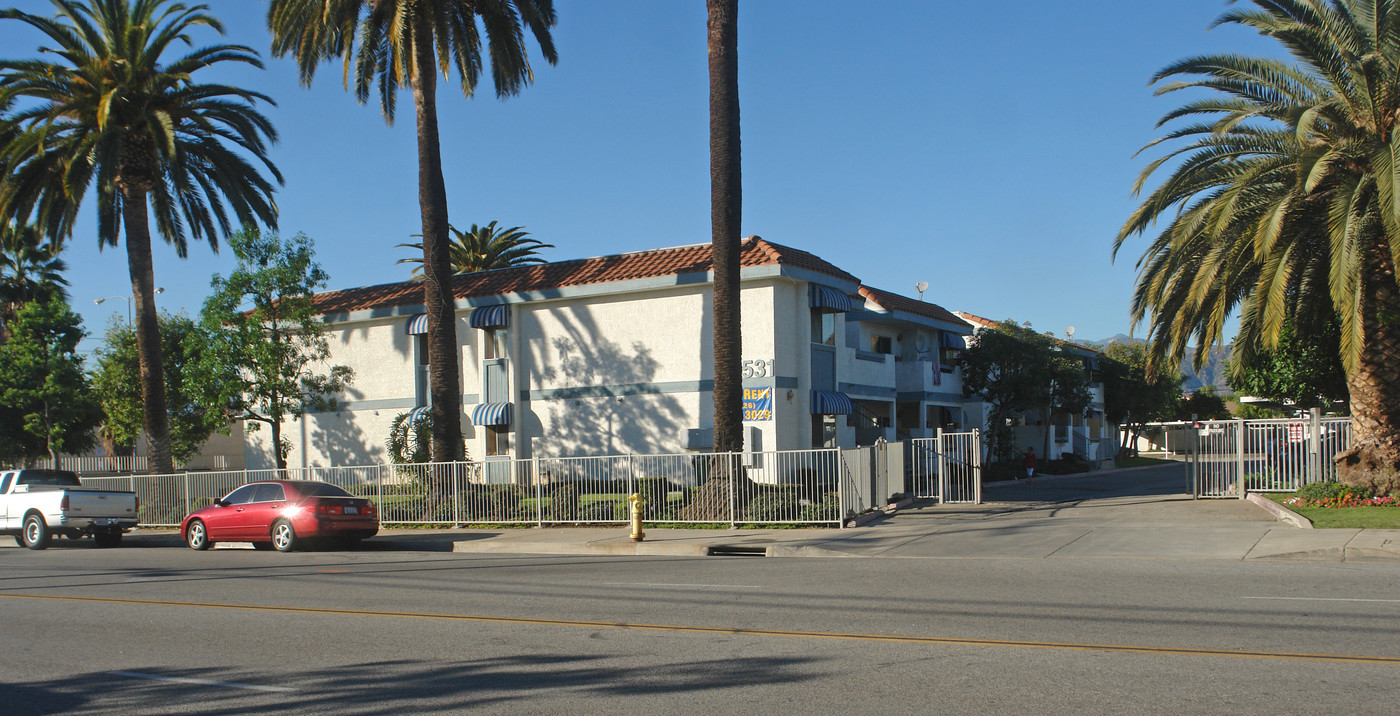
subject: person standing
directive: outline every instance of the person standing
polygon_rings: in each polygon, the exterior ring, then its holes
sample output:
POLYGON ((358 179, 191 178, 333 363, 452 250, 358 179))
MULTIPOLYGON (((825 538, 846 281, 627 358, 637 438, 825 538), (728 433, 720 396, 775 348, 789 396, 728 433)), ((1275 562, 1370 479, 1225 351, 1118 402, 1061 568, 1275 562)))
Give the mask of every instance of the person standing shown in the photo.
POLYGON ((1023 466, 1025 467, 1027 480, 1033 478, 1036 470, 1036 457, 1033 448, 1028 447, 1025 453, 1023 461, 1023 466))

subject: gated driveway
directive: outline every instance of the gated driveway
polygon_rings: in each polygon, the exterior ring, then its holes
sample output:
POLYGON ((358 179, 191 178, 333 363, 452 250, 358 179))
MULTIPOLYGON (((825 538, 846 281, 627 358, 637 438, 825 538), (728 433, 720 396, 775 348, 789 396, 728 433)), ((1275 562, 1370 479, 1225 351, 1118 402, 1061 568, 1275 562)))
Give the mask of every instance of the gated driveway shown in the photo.
MULTIPOLYGON (((1169 522, 1273 522, 1275 517, 1252 503, 1235 499, 1192 499, 1188 466, 1184 463, 1096 472, 1080 476, 1044 476, 1033 479, 984 484, 985 516, 1013 516, 1019 519, 1046 518, 1142 521, 1146 523, 1169 522)), ((968 511, 970 517, 978 512, 968 511)))

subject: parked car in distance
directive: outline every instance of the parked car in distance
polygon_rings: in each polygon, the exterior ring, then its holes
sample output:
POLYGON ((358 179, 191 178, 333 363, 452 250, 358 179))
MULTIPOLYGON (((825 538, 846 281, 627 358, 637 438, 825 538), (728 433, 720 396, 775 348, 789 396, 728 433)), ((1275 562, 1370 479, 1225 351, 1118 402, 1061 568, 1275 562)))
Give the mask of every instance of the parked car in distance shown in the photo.
POLYGON ((36 469, 0 471, 0 533, 13 535, 20 545, 35 550, 45 549, 53 536, 60 535, 75 539, 91 535, 98 547, 111 547, 119 544, 125 531, 138 525, 139 500, 134 492, 107 490, 83 486, 75 473, 62 470, 36 469))
POLYGON ((204 550, 216 543, 228 541, 251 542, 258 549, 274 548, 284 552, 293 551, 306 540, 337 540, 350 546, 376 534, 379 526, 376 506, 367 499, 354 496, 340 488, 325 482, 296 480, 275 480, 250 483, 234 490, 208 507, 195 511, 182 521, 181 533, 190 549, 204 550))

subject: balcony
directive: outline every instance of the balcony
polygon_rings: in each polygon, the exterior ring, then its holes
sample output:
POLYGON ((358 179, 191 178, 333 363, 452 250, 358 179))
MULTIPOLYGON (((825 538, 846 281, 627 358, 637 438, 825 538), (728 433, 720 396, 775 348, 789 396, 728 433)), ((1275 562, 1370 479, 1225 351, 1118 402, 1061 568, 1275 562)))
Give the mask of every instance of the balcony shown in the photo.
POLYGON ((940 368, 940 364, 930 361, 901 361, 895 363, 896 381, 898 393, 932 393, 961 394, 961 376, 956 372, 943 372, 940 368))

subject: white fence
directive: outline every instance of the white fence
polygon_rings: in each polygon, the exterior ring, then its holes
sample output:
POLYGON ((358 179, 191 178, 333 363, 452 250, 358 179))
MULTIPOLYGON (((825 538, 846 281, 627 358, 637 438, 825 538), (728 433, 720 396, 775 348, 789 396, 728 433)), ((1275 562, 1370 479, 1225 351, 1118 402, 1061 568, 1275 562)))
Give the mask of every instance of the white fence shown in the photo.
POLYGON ((909 491, 916 497, 937 500, 941 503, 967 503, 980 504, 982 479, 980 433, 976 431, 957 433, 945 433, 940 430, 935 438, 912 439, 908 441, 909 491))
MULTIPOLYGON (((57 469, 70 471, 81 475, 102 475, 136 473, 144 473, 150 470, 148 456, 66 456, 60 455, 57 460, 57 469)), ((225 470, 229 461, 227 455, 215 455, 205 459, 211 460, 216 470, 225 470)), ((55 469, 54 460, 43 458, 35 461, 34 467, 41 469, 55 469)), ((21 465, 15 464, 13 468, 18 469, 21 465)))
POLYGON ((147 526, 176 526, 188 515, 246 483, 266 479, 299 479, 324 481, 376 502, 382 524, 576 524, 625 523, 629 518, 628 495, 641 494, 647 522, 836 524, 885 503, 889 463, 874 459, 877 449, 750 452, 488 460, 476 462, 206 472, 83 478, 84 485, 135 491, 140 499, 140 524, 147 526))
POLYGON ((1188 460, 1191 470, 1194 495, 1205 498, 1242 497, 1249 491, 1294 491, 1306 483, 1335 481, 1334 456, 1349 447, 1351 440, 1351 424, 1348 418, 1322 418, 1314 415, 1307 418, 1254 420, 1207 421, 1188 430, 1188 460))

